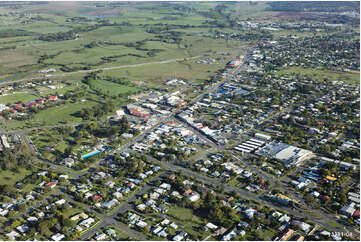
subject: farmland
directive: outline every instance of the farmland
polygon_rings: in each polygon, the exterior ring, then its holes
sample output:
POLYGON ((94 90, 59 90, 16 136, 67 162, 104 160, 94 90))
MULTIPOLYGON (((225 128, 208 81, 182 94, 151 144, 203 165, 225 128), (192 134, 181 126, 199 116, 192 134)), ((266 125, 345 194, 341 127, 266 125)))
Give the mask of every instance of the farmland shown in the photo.
MULTIPOLYGON (((238 40, 217 38, 214 32, 225 28, 217 23, 210 23, 221 16, 205 14, 206 12, 213 13, 217 4, 209 3, 205 4, 191 3, 192 7, 185 9, 177 4, 159 4, 156 9, 150 4, 127 4, 127 11, 124 11, 124 3, 106 3, 101 6, 91 3, 72 2, 74 3, 56 2, 52 3, 43 3, 36 7, 31 3, 8 14, 5 6, 0 17, 0 75, 2 86, 17 80, 37 79, 54 80, 57 88, 42 85, 33 87, 29 86, 19 92, 8 92, 0 96, 0 102, 9 105, 34 101, 39 98, 46 98, 51 95, 65 95, 84 90, 81 98, 59 102, 54 106, 38 110, 28 118, 10 120, 2 125, 6 130, 13 130, 50 125, 81 122, 85 120, 75 114, 82 110, 92 108, 111 96, 116 109, 122 107, 126 102, 126 96, 160 87, 168 78, 182 78, 192 83, 202 84, 202 80, 209 78, 217 71, 223 68, 226 63, 237 55, 243 54, 247 42, 238 40), (83 79, 93 71, 99 70, 96 81, 90 86, 83 83, 83 79), (210 56, 217 60, 207 64, 200 64, 196 62, 210 56), (37 71, 54 68, 55 72, 43 75, 37 71), (116 83, 111 79, 121 79, 123 83, 116 83)), ((248 10, 236 9, 242 12, 242 16, 246 16, 249 9, 257 9, 256 13, 261 13, 266 5, 252 6, 241 2, 248 10)))

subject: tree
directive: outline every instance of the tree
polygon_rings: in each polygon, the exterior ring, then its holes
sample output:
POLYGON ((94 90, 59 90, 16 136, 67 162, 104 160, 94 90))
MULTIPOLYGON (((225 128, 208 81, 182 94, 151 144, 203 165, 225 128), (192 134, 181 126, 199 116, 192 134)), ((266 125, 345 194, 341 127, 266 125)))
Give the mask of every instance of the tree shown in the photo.
POLYGON ((348 199, 347 200, 347 196, 344 190, 341 190, 338 195, 339 195, 340 203, 341 205, 345 205, 346 204, 348 199))
POLYGON ((17 193, 15 188, 12 186, 8 184, 0 186, 0 192, 5 195, 9 196, 13 195, 17 193))
POLYGON ((11 225, 11 226, 13 229, 21 225, 21 224, 20 220, 17 219, 13 221, 11 225))
POLYGON ((64 151, 64 157, 68 157, 72 154, 73 150, 73 146, 69 146, 65 148, 64 151))
POLYGON ((51 235, 52 234, 50 230, 49 229, 49 225, 50 225, 49 221, 42 221, 41 223, 40 221, 38 228, 40 233, 44 236, 49 238, 51 235))

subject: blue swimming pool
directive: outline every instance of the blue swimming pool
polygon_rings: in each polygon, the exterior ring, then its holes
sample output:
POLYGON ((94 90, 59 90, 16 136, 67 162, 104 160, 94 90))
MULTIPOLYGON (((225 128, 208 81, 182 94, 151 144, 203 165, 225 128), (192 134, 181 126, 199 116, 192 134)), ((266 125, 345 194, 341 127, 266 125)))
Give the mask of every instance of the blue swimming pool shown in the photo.
POLYGON ((80 157, 83 159, 85 159, 95 155, 101 152, 101 151, 96 150, 94 151, 89 153, 82 156, 80 157))

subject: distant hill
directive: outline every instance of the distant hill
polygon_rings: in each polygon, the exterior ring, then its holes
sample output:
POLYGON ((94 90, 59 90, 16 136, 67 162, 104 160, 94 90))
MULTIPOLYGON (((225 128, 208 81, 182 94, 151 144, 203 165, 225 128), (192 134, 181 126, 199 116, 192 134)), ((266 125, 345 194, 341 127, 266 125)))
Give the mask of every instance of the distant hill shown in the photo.
POLYGON ((338 1, 334 2, 328 1, 316 1, 308 2, 300 1, 298 2, 268 2, 270 7, 265 10, 270 11, 281 11, 304 12, 340 12, 355 11, 360 12, 360 2, 354 1, 338 1))

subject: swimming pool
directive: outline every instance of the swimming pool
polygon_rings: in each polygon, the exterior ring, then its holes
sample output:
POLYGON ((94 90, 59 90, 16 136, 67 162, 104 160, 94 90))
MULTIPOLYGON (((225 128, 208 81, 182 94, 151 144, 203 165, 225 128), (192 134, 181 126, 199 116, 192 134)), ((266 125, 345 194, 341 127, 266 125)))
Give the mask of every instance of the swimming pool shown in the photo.
POLYGON ((95 155, 101 152, 101 151, 96 150, 94 151, 89 153, 82 156, 80 157, 83 159, 85 159, 95 155))

